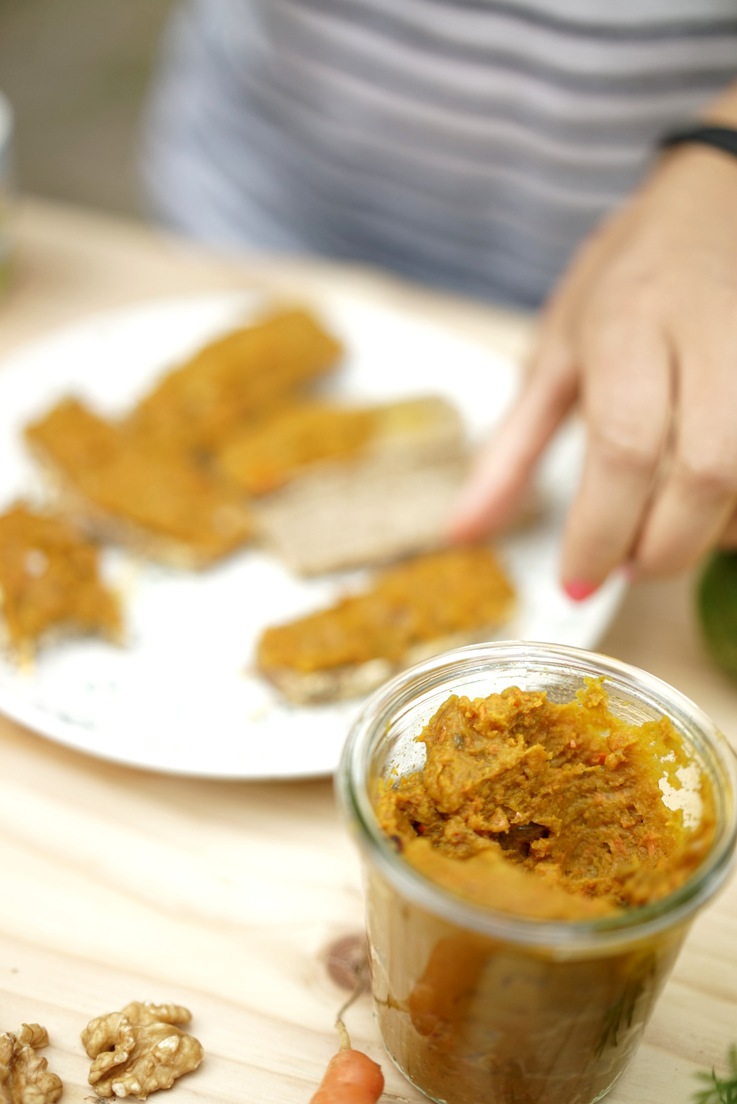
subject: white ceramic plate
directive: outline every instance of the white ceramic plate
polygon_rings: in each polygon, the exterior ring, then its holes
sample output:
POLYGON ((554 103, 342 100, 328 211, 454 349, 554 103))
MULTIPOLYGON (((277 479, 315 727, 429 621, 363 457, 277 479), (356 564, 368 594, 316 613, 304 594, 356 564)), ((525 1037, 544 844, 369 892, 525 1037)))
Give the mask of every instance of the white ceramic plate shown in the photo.
MULTIPOLYGON (((305 708, 288 707, 261 679, 246 672, 261 628, 314 608, 346 586, 346 577, 298 581, 268 555, 249 549, 203 575, 134 563, 112 550, 105 553, 104 568, 109 578, 125 585, 130 642, 125 649, 90 640, 71 641, 46 649, 28 672, 0 657, 0 710, 51 739, 96 756, 144 768, 190 775, 240 779, 303 777, 332 773, 357 703, 305 708)), ((62 396, 74 393, 109 415, 123 412, 148 388, 153 379, 205 339, 252 314, 259 305, 253 297, 229 296, 168 300, 95 317, 24 349, 0 367, 0 509, 20 495, 40 500, 44 492, 21 441, 21 428, 62 396)), ((348 297, 332 295, 313 304, 328 326, 344 340, 350 356, 336 386, 351 397, 385 399, 415 393, 445 393, 461 407, 474 436, 488 431, 510 401, 519 379, 515 368, 488 349, 426 321, 348 297)), ((575 430, 563 434, 545 462, 542 490, 550 505, 541 521, 503 542, 501 550, 521 597, 518 618, 502 635, 593 648, 620 600, 621 587, 611 584, 582 606, 568 601, 556 585, 560 525, 579 471, 581 441, 575 430)))

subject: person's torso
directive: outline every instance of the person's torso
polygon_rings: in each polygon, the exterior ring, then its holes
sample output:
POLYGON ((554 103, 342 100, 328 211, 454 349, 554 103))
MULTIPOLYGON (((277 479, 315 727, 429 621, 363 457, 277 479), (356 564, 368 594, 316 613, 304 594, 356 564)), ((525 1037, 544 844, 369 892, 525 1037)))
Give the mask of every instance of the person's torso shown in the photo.
POLYGON ((193 57, 210 72, 199 100, 204 155, 229 183, 234 212, 237 192, 309 249, 386 264, 423 278, 521 302, 538 302, 565 265, 573 249, 607 210, 636 186, 653 154, 658 135, 699 109, 737 74, 737 3, 733 0, 621 0, 616 5, 570 0, 525 3, 509 0, 190 0, 187 32, 193 57))

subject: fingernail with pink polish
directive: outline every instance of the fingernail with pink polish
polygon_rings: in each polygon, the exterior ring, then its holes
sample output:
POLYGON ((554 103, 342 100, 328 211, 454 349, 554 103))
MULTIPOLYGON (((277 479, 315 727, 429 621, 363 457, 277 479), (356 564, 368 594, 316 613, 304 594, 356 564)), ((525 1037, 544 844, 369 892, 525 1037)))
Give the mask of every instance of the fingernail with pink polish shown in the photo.
POLYGON ((563 588, 568 597, 574 601, 581 602, 590 597, 598 588, 598 584, 589 582, 584 580, 571 580, 564 583, 563 588))

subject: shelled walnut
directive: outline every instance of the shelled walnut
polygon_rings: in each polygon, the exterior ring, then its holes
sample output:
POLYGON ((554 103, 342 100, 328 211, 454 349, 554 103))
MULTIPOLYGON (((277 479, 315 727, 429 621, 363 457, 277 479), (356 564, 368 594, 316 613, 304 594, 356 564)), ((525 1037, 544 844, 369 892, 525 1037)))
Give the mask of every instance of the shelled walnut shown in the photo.
POLYGON ((37 1055, 36 1050, 49 1044, 48 1033, 43 1026, 35 1024, 23 1024, 18 1034, 7 1032, 0 1035, 0 1104, 55 1104, 62 1094, 63 1084, 59 1077, 48 1070, 47 1060, 37 1055))
POLYGON ((80 1037, 89 1057, 93 1059, 88 1078, 99 1097, 133 1097, 142 1100, 157 1089, 170 1088, 176 1079, 198 1067, 204 1055, 203 1048, 197 1039, 183 1031, 180 1026, 189 1024, 192 1015, 186 1008, 172 1004, 157 1004, 133 1001, 120 1011, 102 1015, 90 1021, 80 1037))

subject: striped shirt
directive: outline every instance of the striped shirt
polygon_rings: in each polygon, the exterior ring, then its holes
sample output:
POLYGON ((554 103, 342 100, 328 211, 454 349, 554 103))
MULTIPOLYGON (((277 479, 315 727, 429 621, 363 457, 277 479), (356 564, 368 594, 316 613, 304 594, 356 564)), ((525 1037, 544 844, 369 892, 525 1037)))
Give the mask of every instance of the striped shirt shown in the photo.
POLYGON ((368 0, 184 0, 167 31, 160 73, 153 89, 144 135, 143 175, 151 211, 169 226, 218 246, 302 252, 373 263, 425 282, 497 301, 534 306, 543 300, 586 234, 641 181, 653 159, 659 135, 694 116, 737 76, 737 0, 368 0))

